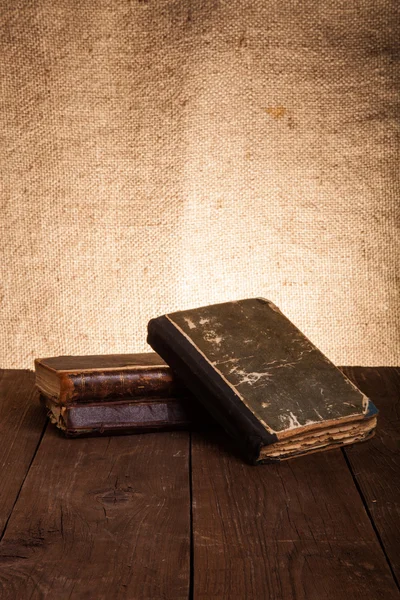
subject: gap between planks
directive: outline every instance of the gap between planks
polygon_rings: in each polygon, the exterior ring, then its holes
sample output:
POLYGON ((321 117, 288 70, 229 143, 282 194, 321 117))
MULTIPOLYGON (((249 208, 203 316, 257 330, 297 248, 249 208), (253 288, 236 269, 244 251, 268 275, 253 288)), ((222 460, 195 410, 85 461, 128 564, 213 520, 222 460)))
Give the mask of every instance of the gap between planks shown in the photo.
POLYGON ((1 543, 6 533, 8 525, 14 510, 19 498, 26 479, 30 471, 32 465, 36 456, 49 423, 46 419, 41 433, 38 442, 36 446, 32 457, 29 464, 28 468, 22 481, 7 519, 5 523, 2 531, 0 535, 0 543, 1 543))
POLYGON ((363 493, 361 488, 346 452, 345 448, 342 448, 341 450, 348 468, 352 477, 355 487, 358 492, 367 515, 372 527, 374 531, 391 573, 395 583, 400 592, 400 585, 395 572, 393 568, 384 544, 381 536, 370 511, 364 494, 363 493))
POLYGON ((193 488, 192 465, 192 449, 193 433, 190 429, 189 436, 189 459, 188 463, 189 479, 189 492, 190 514, 189 520, 190 526, 189 541, 190 547, 189 554, 190 558, 189 573, 189 587, 188 600, 194 600, 194 543, 193 520, 193 488))

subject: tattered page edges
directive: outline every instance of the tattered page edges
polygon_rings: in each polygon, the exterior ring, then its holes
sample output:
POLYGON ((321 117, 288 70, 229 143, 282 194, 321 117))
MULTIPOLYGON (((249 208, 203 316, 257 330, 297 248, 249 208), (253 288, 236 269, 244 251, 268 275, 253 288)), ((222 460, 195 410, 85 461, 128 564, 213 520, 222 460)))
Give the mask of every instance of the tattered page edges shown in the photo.
POLYGON ((53 402, 51 399, 39 394, 39 399, 42 406, 46 409, 48 417, 51 423, 55 425, 60 429, 65 432, 67 428, 66 421, 66 410, 63 406, 58 403, 56 398, 53 402))
POLYGON ((291 437, 261 448, 258 461, 271 460, 282 460, 296 456, 338 447, 369 439, 374 435, 377 419, 375 417, 362 421, 358 421, 344 425, 300 433, 291 437))

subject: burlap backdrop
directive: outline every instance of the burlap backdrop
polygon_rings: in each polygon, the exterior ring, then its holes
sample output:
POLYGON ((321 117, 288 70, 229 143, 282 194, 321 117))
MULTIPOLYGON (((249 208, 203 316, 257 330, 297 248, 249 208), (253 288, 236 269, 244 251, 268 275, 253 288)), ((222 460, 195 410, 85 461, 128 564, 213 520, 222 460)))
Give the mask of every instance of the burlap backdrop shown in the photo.
POLYGON ((272 299, 337 364, 392 364, 399 362, 398 249, 398 178, 396 156, 396 70, 399 2, 386 0, 342 1, 132 0, 1 1, 1 182, 2 312, 1 365, 31 368, 34 356, 144 351, 148 318, 168 311, 257 295, 272 299))

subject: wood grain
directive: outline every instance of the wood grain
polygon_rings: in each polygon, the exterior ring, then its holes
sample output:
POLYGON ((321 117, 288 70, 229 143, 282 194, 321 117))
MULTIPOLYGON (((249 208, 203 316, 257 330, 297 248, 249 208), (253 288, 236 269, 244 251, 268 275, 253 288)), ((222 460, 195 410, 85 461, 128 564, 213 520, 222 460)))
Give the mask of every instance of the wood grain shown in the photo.
POLYGON ((400 581, 400 368, 344 368, 345 373, 359 386, 361 390, 371 398, 380 411, 376 436, 367 444, 354 445, 345 451, 355 477, 366 503, 368 511, 375 525, 394 573, 398 582, 400 581))
POLYGON ((399 411, 400 371, 395 369, 349 368, 343 369, 380 408, 377 436, 371 441, 348 448, 301 458, 276 465, 250 467, 237 457, 231 442, 219 431, 194 434, 192 449, 193 577, 190 587, 190 555, 189 440, 186 432, 163 433, 111 438, 66 440, 49 425, 29 471, 46 420, 33 392, 33 373, 26 371, 0 371, 0 524, 7 529, 0 545, 0 598, 66 598, 187 599, 192 590, 194 600, 270 600, 374 600, 400 597, 386 560, 390 561, 394 574, 399 576, 400 471, 399 446, 399 411))
POLYGON ((15 507, 0 548, 0 598, 56 598, 62 600, 67 598, 110 599, 118 598, 163 600, 188 599, 190 551, 190 508, 188 464, 189 434, 182 432, 149 434, 123 437, 67 440, 53 428, 48 427, 15 507))
POLYGON ((238 599, 255 600, 282 599, 287 600, 392 599, 400 597, 386 561, 342 453, 337 450, 291 460, 280 464, 251 467, 232 454, 233 450, 228 439, 215 433, 207 436, 194 435, 192 450, 194 567, 194 600, 238 599))
POLYGON ((0 370, 0 377, 0 515, 0 539, 32 460, 35 453, 46 423, 46 417, 36 398, 34 390, 34 373, 26 370, 0 370))

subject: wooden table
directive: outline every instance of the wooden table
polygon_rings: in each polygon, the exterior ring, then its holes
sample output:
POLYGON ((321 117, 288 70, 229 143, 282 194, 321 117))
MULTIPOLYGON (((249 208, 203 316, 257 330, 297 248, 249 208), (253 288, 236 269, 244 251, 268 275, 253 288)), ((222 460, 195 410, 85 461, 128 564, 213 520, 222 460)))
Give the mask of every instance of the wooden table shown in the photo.
POLYGON ((348 368, 344 370, 380 408, 378 432, 374 440, 351 447, 292 460, 279 465, 249 466, 236 456, 230 441, 220 432, 207 433, 174 432, 118 437, 67 440, 47 421, 34 393, 34 373, 27 371, 2 371, 0 382, 0 533, 0 599, 34 599, 157 599, 324 600, 367 600, 400 598, 398 583, 400 576, 400 461, 399 442, 400 420, 400 368, 348 368))

